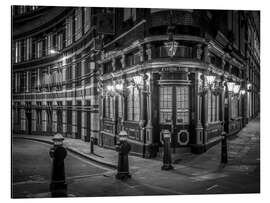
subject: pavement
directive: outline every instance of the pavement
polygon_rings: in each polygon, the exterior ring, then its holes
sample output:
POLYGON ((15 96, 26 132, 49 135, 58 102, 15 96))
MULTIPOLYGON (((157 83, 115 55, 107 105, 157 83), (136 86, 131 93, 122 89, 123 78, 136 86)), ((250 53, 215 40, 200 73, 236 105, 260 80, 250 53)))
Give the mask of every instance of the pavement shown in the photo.
MULTIPOLYGON (((250 121, 239 133, 228 140, 228 164, 220 164, 221 154, 221 143, 217 144, 201 155, 189 153, 185 153, 181 156, 177 156, 177 160, 173 160, 174 170, 166 171, 161 171, 162 162, 157 159, 146 159, 134 156, 129 156, 130 171, 133 177, 126 183, 134 188, 138 185, 154 189, 161 194, 204 194, 237 193, 260 193, 260 118, 259 117, 250 121)), ((95 162, 113 169, 117 168, 118 155, 116 151, 102 148, 96 145, 94 147, 94 154, 90 154, 90 144, 78 139, 65 138, 64 145, 70 151, 91 161, 95 162)), ((13 135, 13 137, 39 141, 52 144, 52 137, 48 136, 26 135, 13 135)))

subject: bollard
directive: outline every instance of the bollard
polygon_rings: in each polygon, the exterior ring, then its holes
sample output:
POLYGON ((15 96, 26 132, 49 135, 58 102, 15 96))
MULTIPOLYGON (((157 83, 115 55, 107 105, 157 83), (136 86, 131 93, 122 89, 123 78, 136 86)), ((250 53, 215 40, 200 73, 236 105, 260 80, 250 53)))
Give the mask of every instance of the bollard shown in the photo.
POLYGON ((65 173, 64 160, 67 154, 67 150, 63 147, 63 143, 64 137, 60 134, 56 134, 53 138, 54 146, 51 148, 49 153, 51 158, 53 159, 52 170, 50 188, 51 196, 54 197, 66 197, 67 195, 67 186, 65 178, 65 173))
POLYGON ((221 163, 222 163, 226 164, 228 161, 227 146, 227 134, 224 132, 222 132, 222 136, 221 147, 221 163))
POLYGON ((170 147, 171 141, 171 134, 169 130, 165 130, 163 131, 164 145, 163 162, 163 166, 160 168, 163 170, 169 170, 173 169, 173 166, 171 164, 172 160, 171 162, 171 151, 170 147))
POLYGON ((129 167, 128 154, 131 149, 130 143, 129 145, 126 139, 127 137, 127 132, 125 131, 121 131, 119 134, 119 138, 120 142, 118 146, 116 147, 116 151, 118 151, 118 165, 116 177, 118 179, 125 180, 123 179, 131 178, 131 174, 129 172, 129 167))
POLYGON ((94 154, 94 139, 92 136, 90 139, 90 150, 91 154, 94 154))

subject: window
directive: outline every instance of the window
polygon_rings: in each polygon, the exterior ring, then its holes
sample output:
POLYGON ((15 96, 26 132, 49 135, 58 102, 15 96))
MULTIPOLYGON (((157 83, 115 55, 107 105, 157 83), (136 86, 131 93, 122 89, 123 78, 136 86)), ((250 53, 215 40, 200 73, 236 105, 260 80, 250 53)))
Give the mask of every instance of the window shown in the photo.
POLYGON ((75 74, 76 82, 76 86, 81 86, 81 62, 78 62, 76 65, 75 74))
POLYGON ((82 33, 82 8, 77 8, 75 11, 75 41, 79 39, 80 37, 81 39, 82 33))
POLYGON ((46 42, 48 42, 47 38, 49 37, 47 36, 43 38, 42 43, 42 56, 46 56, 48 53, 48 43, 46 42))
POLYGON ((66 35, 65 33, 66 39, 66 47, 69 46, 72 42, 73 35, 72 31, 73 29, 72 16, 71 16, 67 18, 66 21, 66 29, 65 27, 66 31, 66 35))
POLYGON ((111 96, 107 95, 105 98, 105 109, 104 116, 107 118, 112 119, 114 117, 114 113, 113 98, 111 96))
POLYGON ((30 60, 32 56, 32 38, 27 38, 26 43, 26 60, 30 60))
POLYGON ((20 92, 24 92, 26 88, 26 72, 21 72, 20 75, 20 86, 19 84, 20 88, 20 92))
POLYGON ((134 52, 127 54, 125 58, 126 62, 126 66, 130 66, 135 65, 140 63, 140 57, 139 52, 135 53, 137 52, 134 52))
POLYGON ((238 98, 236 96, 232 96, 231 101, 231 118, 237 118, 239 115, 239 105, 238 98))
POLYGON ((130 19, 133 19, 131 20, 136 21, 136 9, 134 8, 124 8, 124 21, 126 21, 130 19))
POLYGON ((137 88, 136 87, 132 87, 128 90, 130 90, 129 94, 127 98, 127 120, 134 121, 139 121, 139 113, 140 109, 139 92, 137 88))
POLYGON ((182 45, 178 46, 175 56, 177 57, 184 58, 192 58, 192 47, 184 46, 180 46, 182 45))
POLYGON ((43 51, 42 46, 43 46, 42 41, 38 41, 37 44, 37 58, 43 57, 42 56, 42 49, 43 51))
POLYGON ((160 104, 160 123, 164 123, 165 124, 170 123, 168 124, 172 123, 172 87, 166 86, 162 87, 160 87, 160 100, 159 98, 160 104))
POLYGON ((119 94, 118 99, 118 117, 122 118, 123 114, 122 116, 122 98, 119 94))
POLYGON ((15 63, 21 62, 21 45, 20 41, 16 41, 15 44, 15 63))
POLYGON ((53 41, 53 35, 51 32, 49 35, 48 33, 47 39, 46 37, 47 40, 47 44, 48 52, 50 55, 50 50, 54 50, 53 41))
POLYGON ((84 31, 85 33, 90 29, 91 25, 91 8, 89 7, 84 7, 84 31))
POLYGON ((62 49, 63 49, 63 33, 58 33, 57 36, 56 43, 57 45, 56 46, 58 51, 62 49))
POLYGON ((38 56, 37 51, 37 42, 35 38, 33 39, 32 40, 32 46, 31 44, 32 48, 32 52, 31 59, 33 59, 37 58, 37 54, 38 56))
POLYGON ((176 102, 177 114, 176 123, 179 124, 188 124, 189 122, 189 87, 187 86, 179 86, 181 87, 176 87, 176 102))
POLYGON ((66 102, 67 108, 67 131, 68 133, 72 133, 72 101, 68 101, 66 102))
POLYGON ((20 106, 20 102, 15 102, 14 105, 14 113, 15 111, 14 120, 14 125, 20 125, 21 117, 21 112, 19 106, 20 106))
MULTIPOLYGON (((66 68, 66 80, 67 88, 71 88, 72 86, 72 65, 68 65, 66 68)), ((66 63, 69 64, 72 62, 72 59, 70 58, 66 60, 66 63)))
POLYGON ((216 95, 209 90, 207 94, 208 100, 208 122, 214 122, 219 121, 219 100, 220 96, 218 95, 216 95))
POLYGON ((150 12, 153 13, 154 13, 167 10, 168 9, 150 9, 150 12))
POLYGON ((37 131, 41 131, 42 129, 42 108, 41 110, 42 106, 42 103, 41 102, 37 102, 37 111, 36 109, 37 117, 37 131))
POLYGON ((26 39, 25 41, 24 39, 20 41, 21 45, 20 47, 21 49, 21 61, 25 61, 27 57, 26 58, 27 54, 27 52, 26 39))
POLYGON ((31 74, 31 91, 35 91, 37 87, 37 72, 36 71, 32 71, 31 74))
MULTIPOLYGON (((84 69, 85 67, 84 74, 86 75, 90 74, 91 69, 90 66, 91 63, 90 58, 87 58, 84 63, 85 63, 84 69)), ((90 82, 90 78, 88 75, 85 79, 85 84, 89 84, 90 82)))

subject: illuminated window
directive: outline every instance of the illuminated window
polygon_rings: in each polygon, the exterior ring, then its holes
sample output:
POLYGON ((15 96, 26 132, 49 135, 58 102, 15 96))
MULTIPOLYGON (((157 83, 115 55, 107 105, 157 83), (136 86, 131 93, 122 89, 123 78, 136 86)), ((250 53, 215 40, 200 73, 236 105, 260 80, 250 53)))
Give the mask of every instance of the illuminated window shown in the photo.
POLYGON ((160 87, 160 100, 159 98, 160 104, 160 123, 164 123, 164 124, 168 123, 172 123, 172 87, 166 86, 162 87, 160 87))
POLYGON ((84 31, 85 33, 90 29, 91 25, 91 8, 89 7, 84 7, 84 31))
POLYGON ((104 114, 105 112, 104 116, 107 118, 112 119, 114 116, 114 112, 113 99, 112 97, 108 95, 107 97, 106 95, 105 102, 105 110, 104 114))
POLYGON ((122 99, 120 95, 118 97, 118 117, 121 117, 122 119, 122 99))
POLYGON ((139 121, 139 110, 140 112, 139 105, 139 92, 137 88, 135 87, 131 87, 130 90, 129 94, 127 98, 127 120, 135 121, 139 121))
POLYGON ((214 122, 219 121, 219 97, 221 96, 213 94, 210 90, 209 90, 207 94, 208 100, 208 122, 214 122))
POLYGON ((77 39, 81 38, 82 34, 82 10, 81 8, 77 8, 75 11, 75 40, 79 40, 77 39))
POLYGON ((70 45, 71 44, 73 39, 72 40, 73 36, 73 32, 72 31, 73 29, 72 16, 71 16, 67 18, 66 21, 66 36, 65 34, 66 38, 66 47, 70 45))
POLYGON ((176 102, 177 114, 176 123, 179 124, 188 124, 189 122, 189 87, 187 86, 180 86, 176 87, 176 102))

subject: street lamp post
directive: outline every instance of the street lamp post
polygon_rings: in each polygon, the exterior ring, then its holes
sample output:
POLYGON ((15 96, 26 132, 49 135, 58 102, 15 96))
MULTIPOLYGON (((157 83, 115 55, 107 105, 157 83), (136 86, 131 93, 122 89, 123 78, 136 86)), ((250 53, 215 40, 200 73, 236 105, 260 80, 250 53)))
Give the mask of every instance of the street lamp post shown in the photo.
POLYGON ((229 93, 232 92, 237 93, 239 90, 240 86, 236 84, 232 81, 229 81, 225 82, 225 100, 224 105, 225 103, 225 119, 224 130, 222 133, 221 150, 221 163, 226 164, 228 161, 228 153, 227 138, 229 131, 230 112, 229 107, 230 109, 230 104, 229 93))

